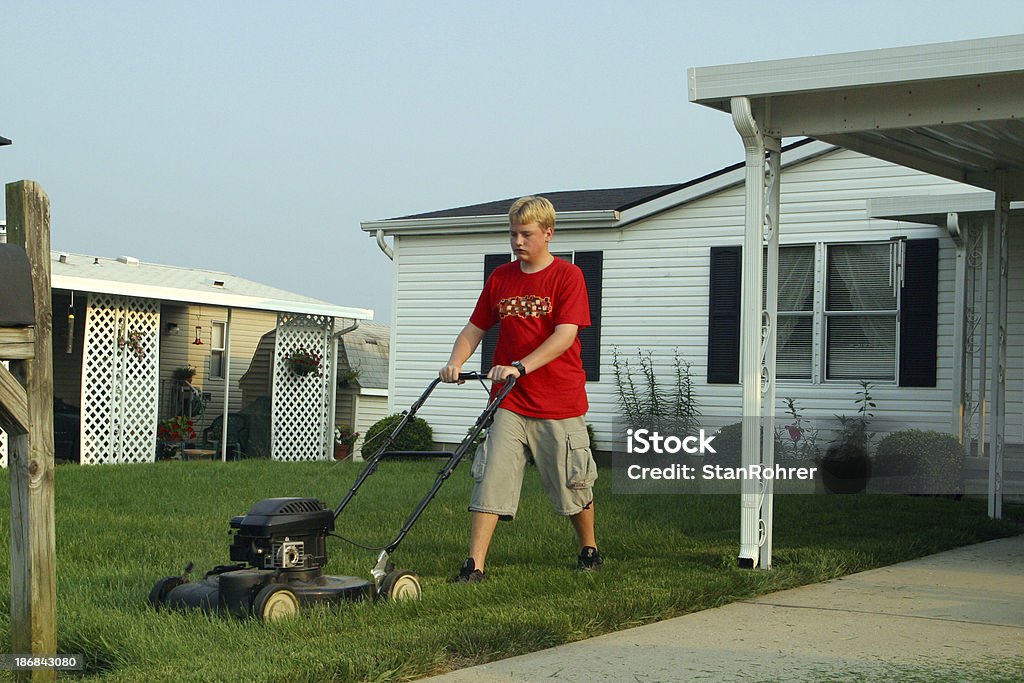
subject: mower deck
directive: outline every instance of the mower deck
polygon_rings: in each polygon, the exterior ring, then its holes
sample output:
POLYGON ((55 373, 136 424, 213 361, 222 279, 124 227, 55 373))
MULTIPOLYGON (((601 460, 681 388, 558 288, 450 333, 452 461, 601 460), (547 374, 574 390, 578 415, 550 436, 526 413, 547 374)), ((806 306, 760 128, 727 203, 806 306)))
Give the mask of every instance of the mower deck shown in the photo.
MULTIPOLYGON (((258 597, 266 587, 280 586, 289 590, 304 608, 317 604, 333 604, 360 600, 374 597, 376 591, 372 582, 357 577, 321 575, 316 577, 291 576, 277 571, 247 568, 211 575, 200 581, 182 583, 169 587, 163 597, 158 594, 151 597, 160 606, 181 610, 197 608, 209 613, 220 613, 225 611, 235 616, 243 617, 260 612, 257 608, 258 597)), ((159 593, 159 587, 153 591, 159 593)))

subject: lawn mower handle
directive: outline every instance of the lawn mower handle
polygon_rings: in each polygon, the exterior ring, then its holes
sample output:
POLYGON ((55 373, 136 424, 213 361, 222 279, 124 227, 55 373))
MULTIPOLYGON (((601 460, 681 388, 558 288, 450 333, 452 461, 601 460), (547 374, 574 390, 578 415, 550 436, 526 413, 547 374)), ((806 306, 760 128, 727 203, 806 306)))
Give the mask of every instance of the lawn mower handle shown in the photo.
MULTIPOLYGON (((493 396, 470 430, 453 452, 417 453, 421 456, 432 455, 448 456, 448 460, 438 475, 432 488, 408 518, 399 533, 385 549, 389 554, 402 540, 436 494, 445 480, 449 477, 474 443, 481 432, 489 426, 497 409, 516 384, 516 379, 510 376, 505 381, 498 393, 493 396)), ((417 412, 441 381, 439 377, 433 380, 417 400, 403 414, 401 421, 378 449, 367 461, 366 465, 348 492, 333 512, 336 520, 366 479, 375 472, 380 461, 389 457, 397 457, 405 452, 388 451, 388 449, 407 424, 411 422, 417 412)), ((488 379, 486 374, 475 372, 459 373, 459 380, 484 380, 488 379)))

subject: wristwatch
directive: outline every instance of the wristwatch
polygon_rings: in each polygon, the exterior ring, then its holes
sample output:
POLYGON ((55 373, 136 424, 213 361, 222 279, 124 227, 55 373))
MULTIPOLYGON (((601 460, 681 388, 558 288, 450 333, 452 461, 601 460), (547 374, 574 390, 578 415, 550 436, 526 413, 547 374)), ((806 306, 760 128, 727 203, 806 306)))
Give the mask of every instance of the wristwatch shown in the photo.
POLYGON ((520 378, 526 375, 527 373, 525 366, 521 362, 517 360, 510 363, 510 366, 516 369, 519 373, 520 378))

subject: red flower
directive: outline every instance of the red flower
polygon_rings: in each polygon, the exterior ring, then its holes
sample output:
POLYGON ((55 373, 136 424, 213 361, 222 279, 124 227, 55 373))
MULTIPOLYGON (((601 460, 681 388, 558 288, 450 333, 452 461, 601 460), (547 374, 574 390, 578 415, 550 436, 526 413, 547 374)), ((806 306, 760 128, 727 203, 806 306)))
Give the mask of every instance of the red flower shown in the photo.
POLYGON ((800 440, 802 436, 802 430, 796 425, 787 425, 785 426, 789 433, 790 439, 795 442, 800 440))

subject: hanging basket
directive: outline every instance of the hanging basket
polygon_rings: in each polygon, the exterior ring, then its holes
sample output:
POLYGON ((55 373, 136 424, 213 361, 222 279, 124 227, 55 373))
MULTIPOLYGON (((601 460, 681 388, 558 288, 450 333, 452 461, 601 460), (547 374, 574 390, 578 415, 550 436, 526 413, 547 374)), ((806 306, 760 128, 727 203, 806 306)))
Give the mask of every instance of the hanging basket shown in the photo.
POLYGON ((298 376, 321 375, 321 356, 302 347, 300 347, 291 353, 286 359, 286 365, 290 372, 298 376))

